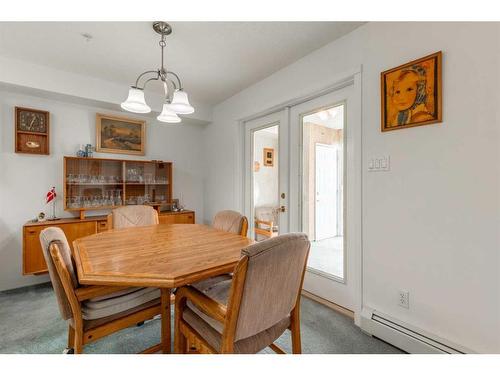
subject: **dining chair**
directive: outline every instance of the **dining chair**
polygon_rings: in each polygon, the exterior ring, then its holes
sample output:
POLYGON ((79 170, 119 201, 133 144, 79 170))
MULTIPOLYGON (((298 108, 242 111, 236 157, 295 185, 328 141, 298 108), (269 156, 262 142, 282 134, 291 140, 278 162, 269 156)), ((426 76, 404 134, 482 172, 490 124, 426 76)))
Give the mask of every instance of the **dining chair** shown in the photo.
POLYGON ((279 232, 278 219, 279 221, 279 210, 273 207, 266 207, 262 206, 255 208, 254 235, 256 241, 260 241, 277 236, 279 232))
MULTIPOLYGON (((54 227, 49 227, 40 232, 40 239, 44 255, 48 268, 50 277, 57 300, 62 318, 68 321, 68 350, 78 354, 83 352, 83 346, 110 334, 153 318, 161 314, 169 314, 169 311, 162 311, 160 290, 155 288, 139 288, 100 286, 81 286, 76 275, 74 261, 66 236, 60 228, 54 227)), ((153 353, 170 346, 170 342, 163 342, 141 352, 145 353, 153 353)))
POLYGON ((246 237, 248 230, 248 221, 246 217, 235 211, 229 210, 224 210, 217 213, 214 218, 212 226, 216 229, 228 232, 233 233, 239 234, 246 237))
POLYGON ((268 346, 277 353, 286 353, 273 342, 280 337, 287 328, 291 331, 292 345, 292 352, 296 354, 301 353, 300 322, 300 297, 310 244, 306 235, 301 233, 294 233, 280 236, 254 244, 242 250, 240 259, 235 268, 232 279, 209 285, 203 290, 194 286, 186 286, 178 289, 175 302, 175 338, 174 345, 176 353, 257 353, 268 346))
MULTIPOLYGON (((218 212, 215 216, 213 222, 212 227, 223 231, 240 235, 246 237, 248 232, 248 221, 246 217, 238 212, 230 210, 224 210, 218 212)), ((216 276, 198 282, 193 285, 194 287, 203 289, 221 281, 231 279, 231 273, 228 273, 216 276)))
POLYGON ((111 213, 107 216, 108 228, 111 229, 116 229, 139 226, 146 226, 159 224, 158 213, 153 207, 144 205, 129 205, 113 209, 111 213))

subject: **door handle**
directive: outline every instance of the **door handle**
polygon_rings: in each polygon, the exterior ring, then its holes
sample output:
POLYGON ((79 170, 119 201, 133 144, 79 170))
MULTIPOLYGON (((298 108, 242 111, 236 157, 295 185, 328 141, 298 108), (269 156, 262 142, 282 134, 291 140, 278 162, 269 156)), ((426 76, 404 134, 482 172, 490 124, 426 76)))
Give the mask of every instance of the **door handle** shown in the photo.
POLYGON ((279 211, 284 213, 285 211, 286 213, 286 206, 282 205, 284 206, 280 206, 279 211))

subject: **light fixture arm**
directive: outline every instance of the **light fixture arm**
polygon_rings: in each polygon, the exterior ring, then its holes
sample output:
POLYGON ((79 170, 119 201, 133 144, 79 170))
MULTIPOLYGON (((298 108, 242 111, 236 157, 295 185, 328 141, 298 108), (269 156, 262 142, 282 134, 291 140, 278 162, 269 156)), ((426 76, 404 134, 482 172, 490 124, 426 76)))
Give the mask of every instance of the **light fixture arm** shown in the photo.
MULTIPOLYGON (((183 87, 180 79, 178 75, 175 73, 171 71, 167 71, 166 73, 174 76, 176 79, 178 83, 178 86, 179 90, 183 90, 183 87)), ((175 86, 175 82, 174 84, 175 88, 177 88, 177 86, 175 86)))
POLYGON ((146 71, 140 74, 136 80, 134 87, 133 85, 132 87, 140 89, 144 89, 146 83, 150 81, 151 80, 157 80, 160 78, 159 73, 159 71, 155 71, 151 70, 152 71, 146 71), (142 88, 140 87, 139 86, 139 82, 141 78, 147 74, 150 74, 153 73, 157 75, 156 78, 152 78, 147 80, 144 84, 142 88))

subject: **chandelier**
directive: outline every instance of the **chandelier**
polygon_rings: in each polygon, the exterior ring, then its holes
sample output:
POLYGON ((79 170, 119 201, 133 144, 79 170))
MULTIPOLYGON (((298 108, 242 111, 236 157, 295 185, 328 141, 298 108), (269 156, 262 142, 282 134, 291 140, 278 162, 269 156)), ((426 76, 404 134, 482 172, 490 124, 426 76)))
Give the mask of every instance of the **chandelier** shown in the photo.
POLYGON ((159 45, 161 48, 161 69, 146 71, 139 75, 134 85, 129 90, 128 98, 120 105, 124 110, 136 113, 148 113, 152 111, 145 101, 144 90, 147 84, 152 81, 161 81, 164 89, 165 101, 163 105, 162 111, 157 118, 158 121, 170 123, 177 123, 182 121, 178 114, 190 114, 194 112, 194 108, 189 104, 188 95, 183 89, 181 81, 178 75, 171 71, 166 70, 164 66, 164 49, 166 45, 165 39, 172 31, 172 27, 166 22, 159 21, 152 24, 153 30, 162 36, 159 45), (139 85, 142 80, 142 86, 139 85))

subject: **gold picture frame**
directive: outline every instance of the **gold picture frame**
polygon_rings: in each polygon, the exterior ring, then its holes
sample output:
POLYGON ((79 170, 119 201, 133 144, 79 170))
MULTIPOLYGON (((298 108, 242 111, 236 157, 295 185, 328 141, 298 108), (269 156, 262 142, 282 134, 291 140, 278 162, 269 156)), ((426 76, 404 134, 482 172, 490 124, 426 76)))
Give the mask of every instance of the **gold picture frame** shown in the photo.
POLYGON ((440 51, 381 73, 381 128, 382 132, 419 126, 442 122, 442 52, 440 51))
POLYGON ((96 116, 96 152, 138 155, 145 156, 145 144, 146 140, 145 133, 145 121, 141 120, 97 113, 96 116))
POLYGON ((263 151, 263 165, 266 167, 273 167, 274 165, 274 149, 272 148, 264 148, 263 151))

